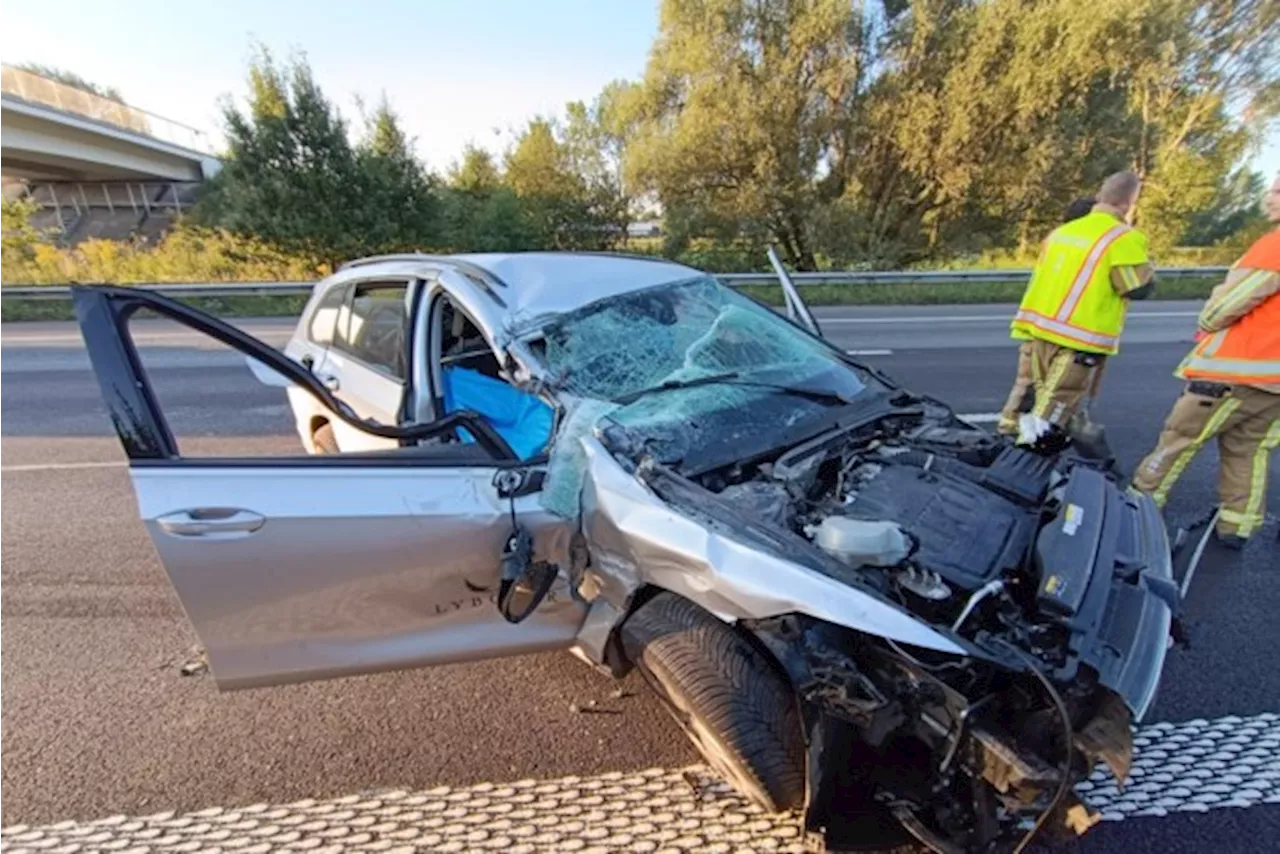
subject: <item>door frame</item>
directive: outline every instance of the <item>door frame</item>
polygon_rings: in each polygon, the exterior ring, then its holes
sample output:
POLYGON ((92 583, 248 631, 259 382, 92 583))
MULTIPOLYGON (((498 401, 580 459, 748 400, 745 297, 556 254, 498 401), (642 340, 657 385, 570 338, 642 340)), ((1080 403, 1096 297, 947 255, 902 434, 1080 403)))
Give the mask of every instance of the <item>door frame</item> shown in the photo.
MULTIPOLYGON (((72 301, 86 347, 110 417, 132 465, 163 464, 238 466, 245 462, 234 458, 184 459, 155 396, 128 326, 130 318, 144 308, 202 333, 255 360, 313 396, 336 418, 362 432, 407 444, 451 433, 460 427, 468 431, 499 467, 528 465, 530 461, 521 461, 502 437, 476 413, 463 411, 426 423, 386 425, 364 420, 330 392, 311 372, 281 352, 229 324, 158 293, 123 286, 72 286, 72 301)), ((270 461, 274 464, 342 464, 343 457, 301 457, 270 461)), ((360 454, 350 459, 351 464, 366 465, 372 454, 360 454)), ((403 455, 389 454, 390 459, 404 459, 403 455)))

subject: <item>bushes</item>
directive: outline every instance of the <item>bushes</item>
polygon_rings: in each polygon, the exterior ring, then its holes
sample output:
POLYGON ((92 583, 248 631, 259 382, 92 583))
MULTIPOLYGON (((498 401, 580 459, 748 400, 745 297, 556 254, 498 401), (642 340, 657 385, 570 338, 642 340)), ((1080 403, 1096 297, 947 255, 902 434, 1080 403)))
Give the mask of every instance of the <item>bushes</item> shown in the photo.
POLYGON ((111 283, 256 281, 306 281, 324 275, 328 270, 311 261, 276 250, 257 239, 236 236, 224 231, 180 225, 155 244, 91 239, 71 248, 61 248, 33 237, 17 223, 11 234, 7 220, 1 274, 6 285, 30 285, 104 282, 111 283))

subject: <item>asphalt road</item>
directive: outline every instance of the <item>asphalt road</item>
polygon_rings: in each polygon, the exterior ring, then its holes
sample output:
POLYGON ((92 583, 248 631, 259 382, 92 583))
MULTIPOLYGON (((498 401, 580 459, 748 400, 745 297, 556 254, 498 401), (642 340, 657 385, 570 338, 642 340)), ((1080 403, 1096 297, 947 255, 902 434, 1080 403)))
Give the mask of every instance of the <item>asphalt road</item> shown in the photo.
MULTIPOLYGON (((566 655, 556 654, 220 695, 207 677, 183 677, 179 671, 195 642, 138 520, 123 461, 72 325, 3 327, 2 380, 2 642, 9 664, 3 668, 3 816, 7 824, 338 795, 383 787, 415 788, 686 764, 696 756, 636 678, 617 686, 566 655)), ((1240 561, 1201 569, 1186 607, 1193 645, 1172 654, 1153 719, 1174 721, 1280 711, 1280 672, 1268 645, 1280 629, 1280 551, 1274 517, 1240 561)), ((821 310, 829 336, 844 348, 889 352, 865 357, 908 387, 944 398, 964 413, 994 412, 1004 399, 1013 366, 1004 307, 821 310)), ((239 359, 156 325, 143 334, 144 354, 178 434, 198 450, 245 449, 268 453, 297 447, 281 392, 258 385, 239 359)), ((1162 303, 1136 307, 1124 353, 1110 365, 1098 413, 1121 460, 1131 466, 1149 446, 1180 384, 1168 373, 1187 348, 1195 306, 1162 303)), ((1280 829, 1280 806, 1126 821, 1101 828, 1079 845, 1081 851, 1269 850, 1280 829)), ((1183 521, 1212 505, 1215 457, 1211 449, 1191 466, 1174 497, 1169 514, 1183 521)), ((279 344, 289 324, 264 320, 243 325, 279 344)), ((1280 482, 1273 481, 1268 500, 1280 509, 1280 482)))

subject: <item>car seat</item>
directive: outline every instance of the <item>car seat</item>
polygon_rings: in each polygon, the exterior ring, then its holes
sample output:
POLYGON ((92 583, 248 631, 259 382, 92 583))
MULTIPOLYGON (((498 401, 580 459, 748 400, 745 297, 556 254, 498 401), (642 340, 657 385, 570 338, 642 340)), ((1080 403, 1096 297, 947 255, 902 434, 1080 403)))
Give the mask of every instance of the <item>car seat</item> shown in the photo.
MULTIPOLYGON (((536 456, 544 450, 550 438, 554 417, 552 408, 535 396, 522 391, 505 382, 468 368, 449 366, 442 369, 444 415, 465 410, 474 411, 508 443, 520 459, 525 460, 536 456)), ((462 442, 474 442, 474 438, 467 431, 459 429, 458 434, 462 442)))

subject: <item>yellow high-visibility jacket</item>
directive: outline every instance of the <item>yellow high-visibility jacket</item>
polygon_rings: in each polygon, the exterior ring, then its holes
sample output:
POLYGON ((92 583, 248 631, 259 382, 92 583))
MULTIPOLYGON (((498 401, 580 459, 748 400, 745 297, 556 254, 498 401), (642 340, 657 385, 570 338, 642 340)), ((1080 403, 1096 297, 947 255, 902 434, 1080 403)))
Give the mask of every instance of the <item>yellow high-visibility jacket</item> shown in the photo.
POLYGON ((1011 328, 1013 338, 1023 340, 1034 338, 1050 341, 1077 350, 1109 355, 1117 352, 1128 304, 1127 295, 1144 285, 1151 276, 1145 236, 1107 211, 1096 211, 1058 227, 1047 239, 1011 328))

